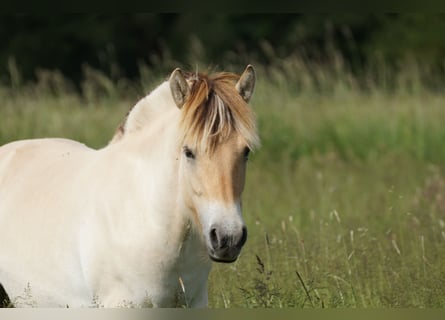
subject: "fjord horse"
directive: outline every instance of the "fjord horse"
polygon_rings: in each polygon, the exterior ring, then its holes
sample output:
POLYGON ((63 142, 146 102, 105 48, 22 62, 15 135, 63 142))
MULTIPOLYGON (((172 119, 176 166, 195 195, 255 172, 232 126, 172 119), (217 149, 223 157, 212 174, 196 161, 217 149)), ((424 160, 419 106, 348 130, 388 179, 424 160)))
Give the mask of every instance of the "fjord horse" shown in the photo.
POLYGON ((14 306, 61 307, 117 306, 192 307, 207 307, 207 282, 212 262, 232 262, 236 260, 247 238, 247 230, 242 217, 241 195, 244 187, 246 164, 249 152, 259 145, 254 113, 248 104, 255 86, 255 72, 250 64, 240 76, 226 72, 212 74, 184 73, 179 69, 174 70, 168 80, 162 83, 133 107, 108 145, 98 151, 73 140, 50 138, 15 141, 0 147, 0 280, 14 306))

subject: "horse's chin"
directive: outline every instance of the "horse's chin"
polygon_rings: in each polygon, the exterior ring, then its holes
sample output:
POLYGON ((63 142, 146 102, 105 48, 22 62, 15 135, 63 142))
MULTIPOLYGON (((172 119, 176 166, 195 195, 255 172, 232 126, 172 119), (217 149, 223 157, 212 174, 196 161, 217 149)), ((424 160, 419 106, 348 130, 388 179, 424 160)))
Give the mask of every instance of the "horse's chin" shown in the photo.
POLYGON ((232 263, 236 261, 238 257, 238 256, 234 258, 230 259, 223 259, 210 255, 209 254, 210 259, 214 262, 221 263, 232 263))

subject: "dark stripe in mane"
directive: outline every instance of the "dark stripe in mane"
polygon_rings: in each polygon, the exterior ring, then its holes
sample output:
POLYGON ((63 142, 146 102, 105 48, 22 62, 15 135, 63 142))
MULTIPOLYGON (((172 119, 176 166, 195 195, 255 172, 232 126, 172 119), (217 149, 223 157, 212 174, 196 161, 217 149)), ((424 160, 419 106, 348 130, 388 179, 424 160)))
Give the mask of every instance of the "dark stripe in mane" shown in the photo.
POLYGON ((128 111, 123 121, 118 125, 112 138, 109 143, 111 143, 110 144, 118 141, 124 136, 125 132, 125 126, 127 122, 129 114, 133 110, 135 106, 132 106, 128 111))

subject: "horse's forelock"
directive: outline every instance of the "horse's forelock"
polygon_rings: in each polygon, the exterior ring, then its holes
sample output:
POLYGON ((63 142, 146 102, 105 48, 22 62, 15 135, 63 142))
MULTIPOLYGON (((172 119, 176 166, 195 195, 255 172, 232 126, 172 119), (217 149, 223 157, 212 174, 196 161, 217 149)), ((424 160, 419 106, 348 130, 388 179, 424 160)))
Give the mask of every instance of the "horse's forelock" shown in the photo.
POLYGON ((192 144, 190 147, 203 150, 212 154, 218 144, 229 138, 230 134, 234 131, 242 136, 249 148, 253 149, 259 145, 259 139, 257 135, 254 114, 247 104, 242 98, 235 88, 235 82, 239 77, 238 75, 226 72, 222 72, 211 76, 204 74, 187 74, 187 78, 191 84, 191 89, 189 98, 183 107, 181 123, 184 133, 184 140, 192 144))
MULTIPOLYGON (((185 76, 191 87, 189 97, 181 110, 182 113, 180 122, 183 130, 183 140, 187 140, 191 147, 202 149, 206 152, 212 152, 218 143, 222 142, 228 138, 230 134, 234 131, 243 137, 247 146, 251 149, 255 149, 259 144, 259 139, 257 134, 254 114, 235 88, 235 83, 239 79, 239 75, 227 72, 222 72, 210 75, 202 73, 186 73, 185 76)), ((110 143, 116 142, 122 139, 126 135, 129 116, 135 109, 134 106, 127 114, 125 118, 116 130, 114 135, 110 143)))

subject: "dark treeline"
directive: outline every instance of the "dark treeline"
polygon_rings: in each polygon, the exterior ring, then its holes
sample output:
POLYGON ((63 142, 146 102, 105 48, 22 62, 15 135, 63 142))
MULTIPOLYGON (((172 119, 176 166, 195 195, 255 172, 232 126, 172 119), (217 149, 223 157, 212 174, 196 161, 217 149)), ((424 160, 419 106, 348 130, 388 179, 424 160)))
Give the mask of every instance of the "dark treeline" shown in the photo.
POLYGON ((75 81, 80 80, 85 64, 103 71, 108 75, 131 78, 137 77, 141 62, 153 68, 161 66, 166 60, 192 66, 198 63, 202 65, 222 66, 226 63, 243 64, 249 59, 266 65, 292 55, 297 55, 306 59, 323 63, 334 52, 339 53, 353 71, 358 74, 371 56, 379 56, 389 64, 397 64, 399 60, 409 55, 420 61, 443 68, 445 63, 445 14, 370 14, 366 15, 350 14, 323 15, 295 14, 131 14, 109 15, 75 14, 51 15, 11 14, 0 16, 0 69, 2 81, 8 81, 11 65, 15 65, 23 79, 34 79, 38 68, 61 71, 63 75, 75 81))

